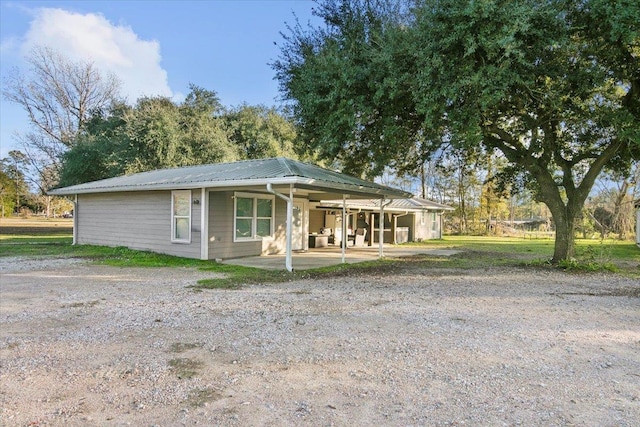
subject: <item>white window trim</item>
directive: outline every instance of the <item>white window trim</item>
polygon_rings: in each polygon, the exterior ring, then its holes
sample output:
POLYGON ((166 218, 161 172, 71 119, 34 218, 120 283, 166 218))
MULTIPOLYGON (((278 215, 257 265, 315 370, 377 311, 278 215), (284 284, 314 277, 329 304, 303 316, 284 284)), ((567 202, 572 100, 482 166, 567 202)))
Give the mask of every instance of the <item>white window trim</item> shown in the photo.
POLYGON ((173 190, 171 193, 171 243, 191 244, 191 238, 192 206, 192 194, 191 190, 173 190), (186 216, 178 216, 174 215, 174 204, 175 196, 180 194, 189 196, 189 213, 188 217, 189 223, 189 230, 187 239, 176 239, 175 218, 183 218, 186 216))
POLYGON ((265 217, 257 218, 257 199, 264 199, 271 200, 271 211, 270 236, 273 236, 274 232, 275 212, 275 196, 264 194, 251 193, 235 192, 233 197, 234 201, 233 208, 233 226, 232 224, 233 242, 263 241, 264 237, 257 235, 257 219, 264 219, 265 217), (237 206, 237 198, 244 198, 253 199, 253 210, 251 230, 252 236, 244 238, 236 236, 237 206))

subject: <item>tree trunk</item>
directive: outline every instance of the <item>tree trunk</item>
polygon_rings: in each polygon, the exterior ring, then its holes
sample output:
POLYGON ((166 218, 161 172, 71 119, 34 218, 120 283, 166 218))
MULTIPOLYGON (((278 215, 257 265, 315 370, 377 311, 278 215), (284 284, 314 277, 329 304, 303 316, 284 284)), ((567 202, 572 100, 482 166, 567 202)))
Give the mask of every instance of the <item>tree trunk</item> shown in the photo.
POLYGON ((466 206, 466 194, 464 186, 464 175, 462 167, 458 173, 458 183, 457 181, 458 188, 458 192, 460 212, 460 232, 462 235, 466 235, 468 231, 468 222, 466 206))
POLYGON ((461 231, 461 234, 465 234, 465 236, 468 232, 468 224, 467 213, 465 201, 462 197, 460 205, 461 231))
POLYGON ((554 215, 552 211, 552 216, 554 217, 556 232, 555 244, 554 249, 554 253, 551 263, 556 264, 560 262, 560 261, 568 259, 574 256, 575 252, 575 218, 568 218, 568 215, 554 215))
MULTIPOLYGON (((614 206, 613 218, 612 223, 614 229, 618 234, 619 240, 626 240, 629 221, 626 220, 623 205, 627 199, 627 195, 629 186, 629 182, 625 179, 615 199, 614 206)), ((628 211, 632 214, 632 209, 628 211)))
POLYGON ((47 196, 49 195, 45 196, 46 204, 46 218, 51 218, 51 204, 52 196, 47 196))
POLYGON ((566 203, 550 204, 545 202, 550 211, 555 223, 556 233, 554 253, 551 263, 555 264, 574 257, 575 253, 575 239, 576 225, 581 215, 588 192, 584 189, 572 191, 572 197, 566 203))
POLYGON ((423 161, 420 166, 421 182, 421 187, 422 198, 425 199, 427 198, 427 194, 426 196, 427 190, 426 176, 425 165, 423 161))

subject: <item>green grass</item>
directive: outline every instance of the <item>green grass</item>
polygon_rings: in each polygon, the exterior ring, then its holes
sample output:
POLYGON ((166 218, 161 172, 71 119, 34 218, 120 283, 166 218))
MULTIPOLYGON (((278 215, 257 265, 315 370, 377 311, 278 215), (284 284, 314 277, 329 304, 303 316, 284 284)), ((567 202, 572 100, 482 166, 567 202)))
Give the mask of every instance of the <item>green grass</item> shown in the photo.
MULTIPOLYGON (((409 244, 437 248, 459 249, 466 252, 458 256, 451 257, 445 264, 449 267, 459 268, 480 267, 484 265, 523 265, 548 266, 554 250, 554 239, 530 239, 511 237, 473 236, 447 236, 443 239, 409 244)), ((572 271, 604 271, 617 272, 632 277, 640 277, 640 249, 631 241, 583 239, 576 239, 576 252, 574 258, 560 263, 557 267, 572 271)))
POLYGON ((41 237, 32 239, 24 238, 19 243, 12 239, 7 239, 0 241, 0 256, 40 256, 85 258, 100 263, 113 266, 150 267, 159 267, 163 266, 174 267, 197 267, 209 265, 213 262, 182 258, 149 252, 132 250, 124 247, 108 247, 88 245, 72 245, 72 239, 51 241, 43 241, 41 237))
MULTIPOLYGON (((511 237, 473 236, 446 236, 442 239, 410 243, 406 245, 415 245, 457 249, 466 249, 478 251, 484 251, 525 255, 552 256, 554 248, 554 239, 530 239, 511 237)), ((608 239, 603 241, 592 239, 576 239, 576 255, 580 256, 594 249, 607 251, 609 255, 615 258, 640 261, 640 250, 633 242, 608 239)))
MULTIPOLYGON (((507 237, 449 236, 442 239, 406 245, 445 249, 457 249, 464 252, 450 257, 428 256, 411 257, 406 259, 389 259, 353 264, 344 264, 310 270, 289 272, 282 270, 267 270, 178 257, 119 247, 109 247, 86 245, 72 245, 71 234, 51 233, 44 230, 39 233, 30 229, 28 234, 3 234, 0 238, 0 256, 36 256, 85 258, 101 264, 122 267, 182 267, 197 268, 203 271, 219 273, 224 277, 199 280, 193 289, 238 289, 245 285, 283 282, 301 279, 370 274, 390 274, 396 269, 412 267, 466 269, 494 266, 526 266, 555 268, 547 264, 553 253, 554 242, 550 239, 531 239, 507 237)), ((566 270, 583 272, 600 271, 611 271, 631 277, 640 277, 640 249, 632 242, 609 240, 604 241, 577 239, 576 244, 576 258, 558 265, 566 270)))
POLYGON ((270 283, 276 283, 313 278, 331 277, 362 274, 366 273, 370 274, 381 269, 388 273, 394 268, 402 262, 397 260, 383 259, 384 260, 371 261, 354 264, 341 264, 313 269, 289 272, 285 270, 268 270, 256 268, 218 264, 216 266, 200 268, 204 271, 212 271, 226 273, 225 277, 199 280, 194 288, 199 289, 238 289, 245 285, 250 285, 270 283))

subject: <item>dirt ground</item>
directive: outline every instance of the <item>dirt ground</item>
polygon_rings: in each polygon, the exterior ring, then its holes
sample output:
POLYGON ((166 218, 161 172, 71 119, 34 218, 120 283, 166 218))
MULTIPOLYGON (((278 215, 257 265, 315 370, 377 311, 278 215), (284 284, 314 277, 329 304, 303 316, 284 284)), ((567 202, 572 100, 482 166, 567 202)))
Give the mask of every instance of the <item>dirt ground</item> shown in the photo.
POLYGON ((0 218, 0 234, 10 235, 19 234, 24 235, 35 234, 40 235, 44 234, 51 235, 66 235, 71 237, 73 232, 73 219, 57 218, 53 219, 43 218, 30 218, 13 217, 9 218, 0 218))
POLYGON ((139 269, 98 266, 71 259, 42 259, 0 258, 0 425, 5 426, 192 426, 372 425, 387 426, 459 425, 592 426, 638 426, 640 422, 640 282, 613 275, 577 275, 545 270, 502 268, 456 270, 411 268, 390 274, 250 286, 237 290, 196 291, 188 286, 213 274, 190 269, 139 269))

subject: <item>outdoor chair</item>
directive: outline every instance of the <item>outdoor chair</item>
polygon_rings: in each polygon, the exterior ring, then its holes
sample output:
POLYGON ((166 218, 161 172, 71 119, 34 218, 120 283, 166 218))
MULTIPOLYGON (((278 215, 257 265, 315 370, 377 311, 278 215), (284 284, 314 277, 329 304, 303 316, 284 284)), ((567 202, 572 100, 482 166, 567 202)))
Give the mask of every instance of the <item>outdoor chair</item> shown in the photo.
POLYGON ((354 241, 354 246, 364 246, 365 244, 367 230, 364 228, 359 228, 355 230, 354 241))

